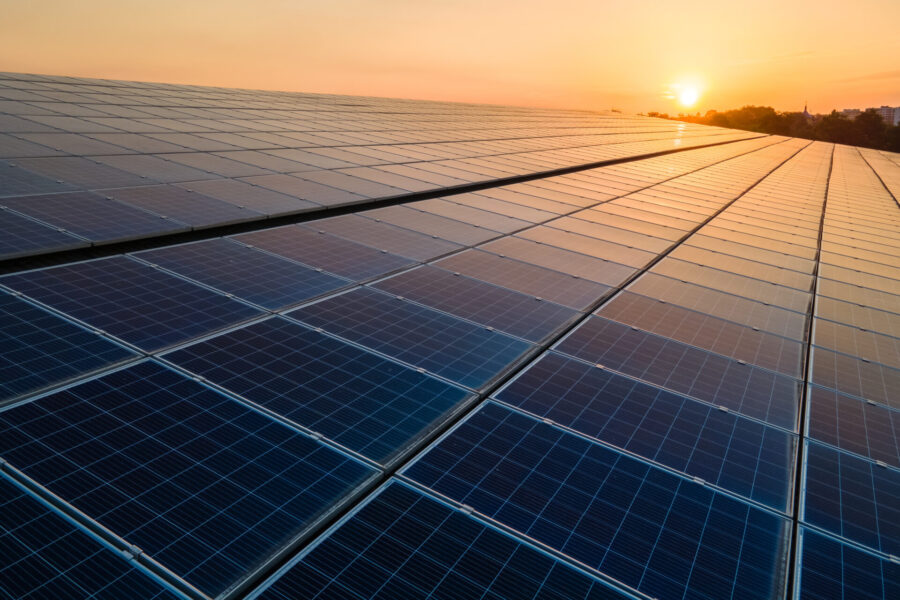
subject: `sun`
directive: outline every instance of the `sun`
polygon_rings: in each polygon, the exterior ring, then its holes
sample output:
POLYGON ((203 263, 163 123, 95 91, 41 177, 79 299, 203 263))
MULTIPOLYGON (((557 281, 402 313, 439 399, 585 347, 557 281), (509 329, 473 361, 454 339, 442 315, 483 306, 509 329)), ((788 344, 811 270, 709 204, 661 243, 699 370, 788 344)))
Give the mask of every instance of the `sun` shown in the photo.
POLYGON ((678 101, 682 106, 687 108, 693 106, 698 101, 700 94, 698 88, 691 86, 683 86, 678 92, 678 101))

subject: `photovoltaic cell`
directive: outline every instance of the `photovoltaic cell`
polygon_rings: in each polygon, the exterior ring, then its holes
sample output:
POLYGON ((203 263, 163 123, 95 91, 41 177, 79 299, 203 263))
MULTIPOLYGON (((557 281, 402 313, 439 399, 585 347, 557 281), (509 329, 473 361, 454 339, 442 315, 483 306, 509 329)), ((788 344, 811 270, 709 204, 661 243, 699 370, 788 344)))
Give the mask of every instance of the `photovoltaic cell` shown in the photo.
POLYGON ((696 401, 554 353, 547 353, 495 396, 499 400, 667 466, 786 512, 791 496, 795 440, 789 433, 735 415, 696 401))
POLYGON ((393 600, 398 599, 438 599, 483 598, 493 600, 566 600, 580 597, 586 600, 617 599, 625 597, 588 575, 405 485, 392 483, 282 574, 257 597, 264 600, 344 598, 393 600))
MULTIPOLYGON (((236 236, 239 241, 300 262, 356 281, 360 281, 389 273, 414 264, 413 260, 369 246, 353 242, 327 233, 304 227, 289 226, 262 230, 236 236)), ((310 227, 315 228, 315 222, 310 227)))
POLYGON ((309 324, 427 370, 474 389, 481 387, 496 377, 533 347, 529 343, 503 334, 368 288, 360 288, 292 311, 290 316, 309 324))
POLYGON ((874 460, 879 460, 896 467, 900 468, 900 412, 886 407, 841 394, 836 391, 811 385, 807 398, 807 404, 809 416, 807 433, 809 437, 874 460))
POLYGON ((891 406, 900 409, 900 399, 896 392, 900 387, 900 369, 894 369, 854 357, 814 347, 812 355, 812 368, 811 381, 822 386, 836 389, 844 393, 891 406))
POLYGON ((130 563, 120 554, 105 546, 0 475, 0 597, 6 599, 22 599, 79 598, 95 600, 116 600, 120 598, 137 598, 175 600, 180 597, 130 563))
POLYGON ((787 520, 742 502, 519 413, 488 403, 438 444, 404 470, 406 476, 656 598, 768 598, 780 596, 783 579, 774 557, 783 558, 787 548, 787 520))
POLYGON ((462 246, 446 240, 372 220, 356 215, 345 215, 316 221, 315 228, 337 236, 420 261, 430 260, 438 256, 460 249, 462 246))
POLYGON ((279 423, 158 364, 145 362, 16 407, 0 412, 0 454, 14 466, 212 597, 239 581, 371 475, 373 470, 279 423))
POLYGON ((634 273, 635 269, 613 262, 515 237, 505 237, 480 246, 482 250, 488 251, 503 257, 507 256, 518 260, 579 277, 608 286, 617 286, 634 273))
POLYGON ((866 358, 871 361, 895 368, 900 368, 900 338, 897 338, 835 322, 817 318, 814 325, 813 344, 817 346, 837 351, 841 353, 866 358))
POLYGON ((171 218, 195 228, 200 228, 216 225, 222 225, 263 218, 263 214, 197 193, 192 193, 181 187, 170 185, 155 185, 100 191, 103 195, 111 197, 120 202, 171 218))
POLYGON ((803 313, 808 311, 810 296, 809 291, 802 291, 761 280, 705 266, 666 257, 653 267, 653 272, 679 280, 693 283, 718 290, 803 313))
POLYGON ((219 385, 315 431, 378 462, 385 462, 408 447, 435 426, 469 396, 468 392, 356 347, 281 318, 274 318, 247 326, 167 354, 166 359, 219 385))
POLYGON ((807 442, 806 460, 807 464, 805 495, 802 517, 805 522, 887 554, 900 554, 900 507, 897 502, 900 492, 900 471, 812 442, 807 442))
POLYGON ((0 240, 0 260, 12 258, 19 256, 58 251, 91 245, 88 241, 80 239, 41 223, 29 219, 12 212, 0 208, 0 231, 4 232, 0 240))
POLYGON ((723 355, 796 377, 800 377, 804 348, 801 342, 755 330, 751 328, 710 316, 705 313, 682 308, 671 304, 629 292, 623 292, 604 305, 596 314, 600 316, 633 326, 723 355))
POLYGON ((64 228, 74 233, 97 243, 123 240, 157 235, 187 230, 186 226, 179 222, 161 218, 157 215, 142 211, 89 192, 72 192, 57 194, 3 199, 3 204, 9 208, 54 226, 64 228))
POLYGON ((866 600, 887 600, 900 597, 900 564, 871 554, 813 530, 803 527, 801 531, 801 549, 798 598, 802 600, 831 600, 839 598, 866 600))
POLYGON ((44 194, 71 191, 78 188, 60 180, 55 180, 21 168, 15 163, 0 160, 0 198, 33 194, 44 194))
POLYGON ((189 278, 272 310, 283 308, 349 285, 349 281, 222 238, 218 238, 196 243, 165 247, 138 253, 137 257, 189 278))
POLYGON ((20 166, 49 178, 62 181, 79 187, 93 189, 143 185, 149 182, 137 175, 104 165, 83 157, 69 156, 55 157, 24 159, 17 161, 20 166))
POLYGON ((16 397, 114 364, 134 356, 132 352, 98 335, 31 304, 0 291, 0 389, 0 401, 16 397))
POLYGON ((129 258, 117 257, 10 275, 0 278, 0 283, 146 350, 155 350, 235 324, 261 314, 259 310, 129 258))
POLYGON ((553 302, 579 310, 584 310, 602 297, 609 291, 609 287, 589 280, 544 268, 510 258, 504 258, 494 254, 473 249, 452 255, 435 263, 439 267, 530 295, 540 297, 553 302))
POLYGON ((806 318, 805 314, 788 310, 739 296, 665 277, 649 271, 628 286, 628 291, 672 303, 689 309, 698 311, 743 325, 759 329, 796 340, 803 340, 806 318))
POLYGON ((801 383, 794 378, 747 364, 666 338, 632 328, 623 324, 598 317, 592 317, 583 323, 554 348, 558 351, 597 364, 672 390, 791 430, 795 430, 801 383))
POLYGON ((534 342, 539 342, 574 318, 578 313, 572 309, 533 296, 529 296, 497 286, 431 266, 424 266, 375 283, 373 287, 426 305, 534 342))

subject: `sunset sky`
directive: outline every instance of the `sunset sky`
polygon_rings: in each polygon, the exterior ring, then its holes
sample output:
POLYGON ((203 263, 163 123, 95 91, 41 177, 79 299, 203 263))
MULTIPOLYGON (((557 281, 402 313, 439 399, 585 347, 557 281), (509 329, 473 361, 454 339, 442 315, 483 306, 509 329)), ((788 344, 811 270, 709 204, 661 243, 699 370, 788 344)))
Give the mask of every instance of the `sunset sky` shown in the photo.
POLYGON ((571 108, 680 112, 678 97, 686 89, 700 94, 690 112, 762 104, 781 110, 801 110, 806 99, 812 112, 900 103, 900 4, 897 0, 712 2, 667 2, 576 0, 493 2, 485 0, 253 0, 152 0, 0 0, 0 70, 8 71, 255 88, 571 108))

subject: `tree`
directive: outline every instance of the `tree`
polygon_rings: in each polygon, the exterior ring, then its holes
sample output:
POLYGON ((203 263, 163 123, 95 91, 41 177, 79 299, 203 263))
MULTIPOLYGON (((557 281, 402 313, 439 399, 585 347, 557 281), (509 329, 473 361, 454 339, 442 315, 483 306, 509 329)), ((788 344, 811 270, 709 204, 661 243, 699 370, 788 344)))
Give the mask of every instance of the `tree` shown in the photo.
POLYGON ((857 145, 878 148, 882 148, 886 140, 887 125, 878 112, 874 109, 868 109, 855 117, 854 122, 856 131, 857 145))

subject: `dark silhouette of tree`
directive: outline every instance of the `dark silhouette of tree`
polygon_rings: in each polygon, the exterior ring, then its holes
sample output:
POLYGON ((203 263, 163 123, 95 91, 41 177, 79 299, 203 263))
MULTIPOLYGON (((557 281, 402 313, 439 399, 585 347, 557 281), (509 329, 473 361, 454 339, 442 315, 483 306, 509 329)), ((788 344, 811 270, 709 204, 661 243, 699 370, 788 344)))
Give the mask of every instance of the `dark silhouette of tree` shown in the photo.
POLYGON ((885 123, 877 111, 870 109, 858 115, 852 120, 836 111, 824 116, 812 118, 801 112, 777 112, 771 107, 747 105, 739 109, 720 112, 715 110, 708 110, 705 115, 680 115, 672 117, 665 113, 649 112, 649 116, 745 130, 755 132, 789 136, 900 152, 900 126, 892 126, 885 123))

